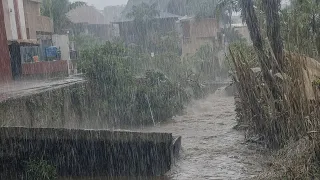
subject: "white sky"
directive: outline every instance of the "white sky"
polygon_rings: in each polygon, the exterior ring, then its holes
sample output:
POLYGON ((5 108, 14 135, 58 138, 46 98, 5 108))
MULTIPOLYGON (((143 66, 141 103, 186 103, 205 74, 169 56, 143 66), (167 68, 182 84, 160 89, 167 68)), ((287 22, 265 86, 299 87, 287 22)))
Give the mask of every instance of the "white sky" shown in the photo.
POLYGON ((128 0, 69 0, 72 2, 77 1, 81 1, 88 2, 88 5, 94 5, 96 8, 101 10, 105 8, 103 7, 117 5, 121 5, 126 4, 128 0))
MULTIPOLYGON (((123 5, 127 3, 128 0, 80 0, 83 1, 88 2, 88 5, 94 5, 96 8, 101 10, 105 8, 103 7, 110 6, 119 5, 123 5)), ((288 0, 282 0, 283 5, 284 4, 286 4, 290 1, 288 0)), ((76 1, 78 0, 69 0, 72 2, 76 1)))

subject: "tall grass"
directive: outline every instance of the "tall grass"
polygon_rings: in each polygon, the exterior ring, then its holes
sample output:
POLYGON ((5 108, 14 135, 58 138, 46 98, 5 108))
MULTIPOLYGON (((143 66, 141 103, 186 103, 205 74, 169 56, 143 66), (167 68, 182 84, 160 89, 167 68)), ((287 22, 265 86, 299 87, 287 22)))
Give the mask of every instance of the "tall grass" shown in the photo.
MULTIPOLYGON (((262 75, 256 63, 251 63, 259 56, 256 54, 248 54, 243 47, 235 46, 230 48, 230 57, 234 73, 234 80, 238 90, 238 94, 239 98, 237 112, 240 124, 245 125, 252 135, 260 135, 268 147, 276 149, 284 148, 277 154, 282 160, 275 161, 275 167, 281 168, 273 173, 280 179, 286 178, 293 179, 307 179, 312 178, 316 174, 315 170, 319 161, 320 143, 319 139, 320 129, 319 123, 320 117, 319 97, 315 96, 315 99, 310 99, 310 94, 306 90, 307 83, 311 84, 304 74, 307 68, 305 63, 308 59, 302 55, 285 52, 285 62, 286 66, 284 72, 273 74, 274 82, 273 86, 280 90, 280 98, 275 99, 272 93, 273 87, 269 87, 262 75)), ((313 83, 313 92, 318 91, 316 83, 313 83)), ((311 73, 306 75, 310 77, 311 73)))

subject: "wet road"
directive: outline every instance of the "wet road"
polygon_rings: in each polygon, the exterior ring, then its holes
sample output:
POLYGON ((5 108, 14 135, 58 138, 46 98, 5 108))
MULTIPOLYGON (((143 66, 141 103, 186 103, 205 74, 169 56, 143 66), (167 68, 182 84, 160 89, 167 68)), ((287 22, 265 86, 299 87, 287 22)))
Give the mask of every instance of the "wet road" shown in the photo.
POLYGON ((186 108, 184 115, 178 117, 166 124, 159 125, 146 131, 165 132, 171 132, 175 135, 182 136, 182 147, 181 156, 173 170, 168 175, 171 180, 195 180, 210 179, 214 180, 221 179, 249 179, 255 176, 262 170, 259 161, 260 157, 256 152, 254 148, 250 148, 250 145, 244 143, 244 137, 243 133, 232 129, 236 125, 235 116, 235 111, 234 98, 225 96, 224 91, 217 91, 216 94, 211 95, 205 99, 194 101, 186 108))

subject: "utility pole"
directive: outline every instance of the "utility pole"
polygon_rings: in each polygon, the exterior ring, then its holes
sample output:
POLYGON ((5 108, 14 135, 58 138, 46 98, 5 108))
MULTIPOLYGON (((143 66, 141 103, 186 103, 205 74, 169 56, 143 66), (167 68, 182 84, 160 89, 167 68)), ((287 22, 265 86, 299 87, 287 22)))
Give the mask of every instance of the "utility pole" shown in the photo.
POLYGON ((3 0, 0 0, 0 48, 0 83, 8 82, 12 80, 12 74, 10 57, 9 53, 9 49, 7 39, 6 31, 5 26, 4 13, 3 4, 3 0))

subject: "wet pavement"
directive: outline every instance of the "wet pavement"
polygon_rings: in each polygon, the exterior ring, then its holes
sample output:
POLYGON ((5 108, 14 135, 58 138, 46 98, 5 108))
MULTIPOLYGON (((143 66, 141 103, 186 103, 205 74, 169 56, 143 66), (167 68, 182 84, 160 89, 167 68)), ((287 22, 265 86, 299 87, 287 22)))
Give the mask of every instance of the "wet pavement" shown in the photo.
POLYGON ((8 100, 8 99, 17 98, 46 91, 51 89, 65 87, 63 86, 68 86, 73 84, 86 82, 85 81, 81 76, 69 76, 71 77, 66 77, 53 79, 41 80, 22 80, 14 81, 10 83, 6 84, 1 84, 0 87, 0 102, 8 100))
POLYGON ((251 148, 251 145, 244 143, 244 133, 233 129, 236 124, 234 98, 225 96, 224 91, 217 91, 216 94, 210 95, 205 99, 193 101, 186 109, 184 115, 175 117, 173 121, 147 129, 146 131, 163 132, 171 132, 175 135, 182 136, 182 149, 180 155, 181 156, 176 165, 168 175, 169 179, 176 180, 201 180, 207 179, 211 180, 226 179, 249 179, 254 177, 262 171, 261 160, 261 155, 257 153, 255 148, 251 148))

